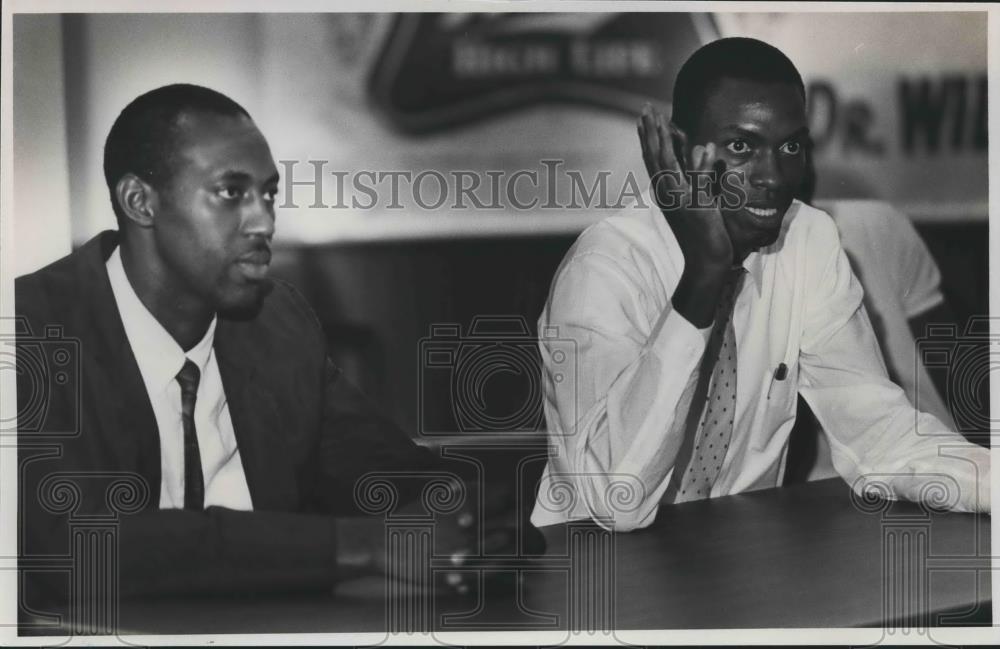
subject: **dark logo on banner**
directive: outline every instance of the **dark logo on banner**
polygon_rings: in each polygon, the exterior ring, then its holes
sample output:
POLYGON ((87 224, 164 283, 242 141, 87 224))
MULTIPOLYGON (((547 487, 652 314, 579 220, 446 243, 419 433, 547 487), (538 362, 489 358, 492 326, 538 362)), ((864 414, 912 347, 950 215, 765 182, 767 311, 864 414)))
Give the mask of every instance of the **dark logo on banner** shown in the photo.
POLYGON ((669 104, 673 81, 682 62, 701 45, 718 36, 710 13, 592 13, 570 14, 536 13, 504 13, 498 14, 398 14, 370 78, 370 93, 375 104, 396 128, 409 132, 431 132, 498 113, 548 101, 582 102, 635 114, 646 100, 669 104))

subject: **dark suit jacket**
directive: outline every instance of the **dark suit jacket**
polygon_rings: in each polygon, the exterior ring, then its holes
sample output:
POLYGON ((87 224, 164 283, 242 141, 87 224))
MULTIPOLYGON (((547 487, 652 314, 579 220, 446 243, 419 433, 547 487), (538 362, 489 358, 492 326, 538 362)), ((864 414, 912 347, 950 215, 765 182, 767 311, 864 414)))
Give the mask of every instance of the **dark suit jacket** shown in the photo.
MULTIPOLYGON (((72 534, 110 520, 118 539, 120 593, 200 592, 331 586, 335 579, 335 536, 331 514, 355 514, 354 490, 357 479, 369 471, 441 470, 441 462, 378 414, 326 356, 323 330, 303 298, 289 286, 278 281, 257 317, 243 321, 219 319, 215 336, 215 349, 254 510, 246 513, 211 507, 204 512, 158 509, 161 475, 157 424, 108 282, 105 263, 117 243, 117 232, 104 232, 65 258, 15 281, 16 313, 31 332, 18 338, 20 358, 29 364, 19 376, 20 549, 22 570, 27 580, 64 595, 71 586, 65 574, 47 572, 46 567, 66 566, 72 534)), ((23 594, 30 600, 33 589, 26 587, 23 594)))

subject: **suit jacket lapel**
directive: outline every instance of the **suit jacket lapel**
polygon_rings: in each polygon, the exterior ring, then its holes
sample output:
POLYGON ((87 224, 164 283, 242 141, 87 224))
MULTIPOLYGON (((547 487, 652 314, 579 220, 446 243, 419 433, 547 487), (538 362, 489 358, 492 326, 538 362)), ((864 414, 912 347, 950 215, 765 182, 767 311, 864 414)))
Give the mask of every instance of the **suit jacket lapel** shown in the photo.
MULTIPOLYGON (((84 403, 91 404, 110 453, 115 457, 120 469, 137 471, 147 482, 150 490, 150 508, 159 506, 161 478, 159 434, 154 413, 133 353, 129 345, 107 274, 105 263, 118 242, 117 232, 107 231, 95 237, 76 252, 78 262, 72 270, 76 273, 78 293, 66 302, 76 304, 67 333, 81 338, 84 403)), ((276 399, 271 388, 256 369, 266 361, 255 354, 260 333, 251 323, 233 322, 220 318, 215 338, 215 352, 254 509, 291 511, 299 505, 298 488, 293 464, 283 443, 276 399)), ((82 434, 94 434, 85 429, 82 434)))
MULTIPOLYGON (((159 435, 154 413, 133 353, 129 345, 106 271, 105 262, 117 244, 117 232, 104 232, 78 251, 80 263, 76 270, 79 281, 79 298, 75 329, 81 337, 83 388, 86 392, 84 403, 93 404, 94 414, 105 437, 110 452, 117 458, 119 467, 139 473, 147 482, 150 492, 149 508, 157 508, 159 503, 161 474, 159 435)), ((85 429, 82 434, 94 434, 85 429)))
POLYGON ((247 323, 232 323, 220 318, 215 338, 215 351, 242 462, 253 504, 255 510, 294 510, 298 505, 298 490, 294 469, 281 438, 281 425, 275 397, 265 375, 257 370, 262 361, 255 359, 253 336, 246 331, 253 326, 247 323))

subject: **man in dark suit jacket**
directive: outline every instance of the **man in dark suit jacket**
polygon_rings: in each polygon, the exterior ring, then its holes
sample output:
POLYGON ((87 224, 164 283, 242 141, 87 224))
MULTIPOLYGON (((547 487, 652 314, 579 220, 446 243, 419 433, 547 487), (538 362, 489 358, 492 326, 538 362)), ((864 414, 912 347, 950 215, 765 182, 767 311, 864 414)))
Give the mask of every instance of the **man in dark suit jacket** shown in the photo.
MULTIPOLYGON (((367 472, 405 474, 422 484, 449 471, 436 455, 414 443, 372 407, 326 356, 324 333, 308 305, 290 285, 267 278, 278 175, 267 144, 245 110, 223 95, 198 86, 178 85, 156 89, 136 99, 120 114, 105 144, 105 172, 120 231, 102 233, 65 258, 16 281, 16 310, 22 329, 19 357, 49 364, 52 374, 24 372, 19 376, 20 552, 24 584, 21 606, 31 611, 46 593, 80 597, 81 584, 50 568, 74 553, 73 521, 111 520, 118 546, 117 579, 120 594, 221 592, 330 587, 337 580, 387 569, 379 560, 378 537, 359 542, 371 551, 359 560, 340 549, 332 515, 357 515, 356 484, 367 472), (163 392, 151 391, 149 366, 172 354, 187 371, 193 352, 211 342, 193 384, 169 381, 163 392), (219 422, 214 438, 235 437, 222 459, 208 466, 204 422, 219 422), (213 420, 196 409, 216 368, 222 384, 213 420), (163 339, 165 349, 132 349, 141 319, 163 339)), ((473 541, 469 517, 454 515, 437 528, 446 549, 462 553, 473 541)), ((401 485, 401 493, 421 493, 401 485)))

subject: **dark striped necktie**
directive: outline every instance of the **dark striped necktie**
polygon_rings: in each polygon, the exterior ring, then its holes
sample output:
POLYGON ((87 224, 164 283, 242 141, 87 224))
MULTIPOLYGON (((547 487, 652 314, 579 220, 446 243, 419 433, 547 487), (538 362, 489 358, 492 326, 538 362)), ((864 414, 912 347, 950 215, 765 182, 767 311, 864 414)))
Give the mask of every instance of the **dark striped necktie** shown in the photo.
POLYGON ((185 470, 184 483, 185 487, 184 502, 184 508, 191 510, 204 510, 204 482, 194 416, 197 391, 200 379, 200 372, 197 366, 191 360, 187 360, 176 378, 181 388, 182 417, 184 436, 184 464, 185 470))

